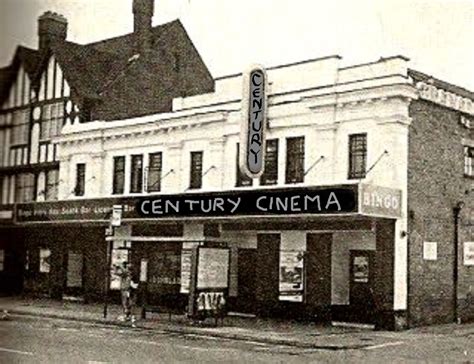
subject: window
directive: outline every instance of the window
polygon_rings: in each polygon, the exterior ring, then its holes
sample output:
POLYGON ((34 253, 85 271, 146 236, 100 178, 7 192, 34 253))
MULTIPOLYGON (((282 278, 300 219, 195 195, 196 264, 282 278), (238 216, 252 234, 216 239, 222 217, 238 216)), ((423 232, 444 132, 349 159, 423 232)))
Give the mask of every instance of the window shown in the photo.
POLYGON ((12 127, 10 137, 10 141, 11 145, 24 144, 28 144, 29 128, 29 110, 19 110, 14 112, 9 115, 7 113, 7 120, 8 116, 12 117, 12 127))
POLYGON ((63 122, 63 104, 61 103, 52 104, 44 105, 42 114, 40 132, 40 140, 48 140, 60 134, 63 122))
POLYGON ((125 157, 123 156, 116 156, 113 160, 113 186, 112 193, 115 194, 123 194, 124 192, 125 178, 125 157))
POLYGON ((236 186, 239 187, 248 186, 252 186, 252 179, 248 177, 248 176, 241 172, 239 158, 240 160, 240 145, 241 144, 237 143, 237 150, 236 171, 236 186))
POLYGON ((130 193, 141 193, 143 190, 143 155, 131 155, 131 162, 130 193))
POLYGON ((364 178, 366 174, 367 145, 367 134, 355 134, 349 135, 349 179, 364 178))
POLYGON ((24 174, 20 174, 16 176, 15 189, 15 201, 20 203, 25 202, 29 202, 34 201, 35 197, 35 175, 31 173, 24 174))
POLYGON ((50 261, 51 253, 50 249, 45 249, 41 248, 40 251, 39 271, 41 273, 49 273, 50 271, 50 266, 51 262, 50 261))
POLYGON ((59 171, 60 170, 56 169, 55 170, 51 170, 46 173, 46 181, 45 196, 45 200, 49 201, 58 199, 58 193, 59 175, 59 171))
POLYGON ((464 146, 464 175, 472 177, 474 176, 474 147, 466 146, 464 146))
POLYGON ((76 183, 75 187, 74 192, 76 196, 83 196, 85 193, 85 170, 86 166, 84 163, 80 163, 76 165, 76 183))
POLYGON ((299 183, 304 181, 304 137, 293 137, 291 138, 287 138, 286 170, 286 183, 299 183))
POLYGON ((190 189, 198 189, 202 187, 202 178, 203 156, 203 152, 191 152, 191 158, 190 181, 190 189))
POLYGON ((159 192, 161 189, 162 162, 162 152, 155 153, 149 154, 148 178, 147 185, 147 192, 159 192))
MULTIPOLYGON (((265 162, 264 172, 260 179, 260 185, 272 185, 277 184, 278 180, 278 139, 271 139, 266 141, 266 145, 265 162)), ((304 159, 304 153, 303 156, 304 159)))

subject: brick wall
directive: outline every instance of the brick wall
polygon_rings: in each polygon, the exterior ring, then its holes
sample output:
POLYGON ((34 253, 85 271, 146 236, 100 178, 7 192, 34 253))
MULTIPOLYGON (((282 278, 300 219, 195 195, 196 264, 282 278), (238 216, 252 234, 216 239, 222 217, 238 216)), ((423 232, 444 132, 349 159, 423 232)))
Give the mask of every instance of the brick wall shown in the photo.
MULTIPOLYGON (((472 193, 467 192, 473 180, 463 177, 463 148, 462 139, 468 137, 468 130, 459 123, 460 113, 423 100, 412 101, 410 108, 410 115, 412 119, 409 134, 408 200, 409 218, 409 296, 408 301, 410 326, 454 321, 453 274, 455 245, 455 229, 453 209, 459 201, 465 201, 467 209, 472 207, 472 193), (437 242, 437 260, 423 260, 423 245, 424 241, 437 242)), ((474 280, 473 271, 461 268, 459 281, 474 280)), ((462 291, 469 288, 463 283, 459 288, 458 298, 462 291)))

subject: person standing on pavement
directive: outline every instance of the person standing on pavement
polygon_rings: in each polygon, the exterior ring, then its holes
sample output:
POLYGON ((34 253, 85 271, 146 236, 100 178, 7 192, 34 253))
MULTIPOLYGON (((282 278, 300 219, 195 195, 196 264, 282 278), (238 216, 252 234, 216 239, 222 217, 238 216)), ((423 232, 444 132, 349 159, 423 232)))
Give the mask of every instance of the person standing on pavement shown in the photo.
POLYGON ((122 305, 124 316, 126 321, 131 321, 133 325, 136 318, 132 315, 133 297, 133 292, 139 285, 132 280, 131 266, 126 260, 119 269, 117 273, 120 278, 120 285, 122 305))

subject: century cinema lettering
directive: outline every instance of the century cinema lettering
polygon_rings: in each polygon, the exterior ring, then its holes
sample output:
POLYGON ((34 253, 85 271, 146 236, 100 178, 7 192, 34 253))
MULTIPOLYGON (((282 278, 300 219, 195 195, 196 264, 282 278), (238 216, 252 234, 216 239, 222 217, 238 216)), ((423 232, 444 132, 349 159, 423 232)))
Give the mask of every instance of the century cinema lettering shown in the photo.
POLYGON ((262 195, 254 199, 245 199, 239 196, 227 197, 188 198, 186 199, 170 200, 166 198, 156 198, 144 199, 139 203, 138 208, 139 213, 143 216, 164 216, 168 215, 172 216, 180 215, 185 216, 189 214, 196 215, 212 214, 217 215, 230 215, 248 212, 275 213, 310 212, 341 211, 341 204, 335 192, 330 192, 328 195, 323 197, 317 194, 299 194, 291 196, 276 196, 262 195))

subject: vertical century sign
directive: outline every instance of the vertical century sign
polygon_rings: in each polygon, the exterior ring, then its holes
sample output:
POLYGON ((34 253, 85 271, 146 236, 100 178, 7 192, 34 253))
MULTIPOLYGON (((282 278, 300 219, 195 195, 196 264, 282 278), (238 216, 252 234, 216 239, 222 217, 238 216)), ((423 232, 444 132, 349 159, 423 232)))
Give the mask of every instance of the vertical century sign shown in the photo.
POLYGON ((239 163, 241 171, 250 178, 257 178, 263 173, 264 167, 265 143, 265 134, 267 114, 267 76, 263 67, 259 65, 252 65, 243 75, 242 119, 240 140, 239 163))

